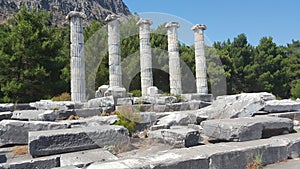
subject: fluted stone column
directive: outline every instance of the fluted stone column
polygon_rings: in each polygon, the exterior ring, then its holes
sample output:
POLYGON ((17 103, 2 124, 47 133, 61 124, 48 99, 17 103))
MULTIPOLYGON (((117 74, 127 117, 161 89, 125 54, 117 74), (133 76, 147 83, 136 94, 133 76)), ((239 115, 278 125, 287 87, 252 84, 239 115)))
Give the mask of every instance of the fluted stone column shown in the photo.
POLYGON ((193 32, 194 30, 195 48, 195 54, 196 74, 196 79, 197 93, 202 94, 208 94, 207 74, 207 70, 205 52, 204 34, 204 30, 206 30, 206 25, 200 24, 198 24, 192 27, 193 32))
POLYGON ((142 97, 147 96, 147 91, 149 87, 153 86, 152 66, 152 57, 150 39, 150 25, 152 25, 152 21, 150 20, 144 19, 140 19, 137 24, 138 25, 139 25, 140 48, 140 56, 141 76, 141 81, 142 97))
POLYGON ((171 23, 167 23, 165 27, 168 29, 168 46, 169 60, 169 64, 170 84, 170 93, 173 94, 182 94, 181 74, 180 63, 179 52, 178 45, 178 41, 177 28, 179 28, 179 24, 176 22, 169 22, 171 23))
POLYGON ((70 46, 71 50, 71 65, 70 63, 71 71, 71 100, 77 102, 82 102, 86 101, 86 91, 85 70, 85 65, 84 50, 84 46, 83 25, 83 19, 87 19, 85 14, 81 12, 72 11, 67 15, 66 19, 70 21, 71 34, 70 38, 71 44, 70 46))
POLYGON ((108 22, 108 38, 109 58, 109 83, 110 87, 122 87, 122 77, 121 60, 120 41, 120 31, 119 24, 120 24, 117 16, 115 15, 108 15, 105 21, 108 22))

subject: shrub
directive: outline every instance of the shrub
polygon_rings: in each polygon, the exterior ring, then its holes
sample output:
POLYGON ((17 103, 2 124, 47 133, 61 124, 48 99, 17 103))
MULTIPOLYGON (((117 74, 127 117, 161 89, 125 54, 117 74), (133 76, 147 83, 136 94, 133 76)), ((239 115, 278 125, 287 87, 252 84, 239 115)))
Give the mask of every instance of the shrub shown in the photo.
POLYGON ((120 120, 115 123, 117 125, 123 126, 129 130, 130 134, 130 136, 135 132, 136 124, 140 122, 141 121, 141 117, 138 113, 132 112, 134 111, 130 108, 126 107, 122 107, 120 110, 116 111, 117 116, 119 119, 120 120))
POLYGON ((129 92, 132 93, 134 97, 141 97, 142 95, 141 90, 133 90, 129 92))
POLYGON ((53 97, 51 100, 54 101, 70 101, 71 99, 71 95, 68 93, 62 93, 61 95, 53 97))
POLYGON ((300 80, 297 80, 296 84, 295 85, 291 90, 291 94, 294 99, 300 98, 300 80))

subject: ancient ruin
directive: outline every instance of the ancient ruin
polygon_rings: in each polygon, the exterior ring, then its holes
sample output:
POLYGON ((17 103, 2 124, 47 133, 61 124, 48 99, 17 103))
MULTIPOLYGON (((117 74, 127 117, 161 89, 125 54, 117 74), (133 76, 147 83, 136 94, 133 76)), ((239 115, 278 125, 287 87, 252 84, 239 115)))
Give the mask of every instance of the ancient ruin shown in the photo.
POLYGON ((68 14, 66 18, 70 21, 71 34, 70 38, 71 44, 70 43, 71 57, 71 93, 72 101, 78 102, 82 102, 86 101, 86 91, 85 70, 85 65, 84 50, 84 46, 83 25, 83 21, 81 21, 87 17, 84 13, 72 11, 68 14))
POLYGON ((180 63, 179 52, 178 45, 178 41, 177 28, 179 28, 179 24, 176 22, 169 22, 171 23, 167 23, 165 27, 168 29, 168 45, 169 61, 169 65, 170 85, 170 93, 173 94, 182 94, 181 74, 180 63))
POLYGON ((118 17, 113 15, 107 16, 108 30, 110 84, 99 87, 97 98, 85 101, 84 46, 82 21, 86 16, 80 12, 70 12, 67 18, 70 22, 71 30, 71 81, 72 101, 59 101, 43 100, 35 102, 22 104, 0 104, 0 168, 9 169, 39 168, 48 169, 54 168, 111 169, 150 168, 171 169, 241 169, 245 168, 259 157, 262 165, 265 165, 300 157, 300 100, 276 100, 275 95, 266 92, 254 93, 245 93, 214 97, 208 93, 204 37, 206 26, 197 24, 193 28, 195 40, 196 79, 197 89, 196 93, 182 93, 177 30, 179 23, 171 22, 166 25, 168 32, 168 41, 170 85, 171 96, 158 93, 157 87, 153 86, 152 67, 152 58, 150 42, 150 26, 153 22, 142 18, 137 24, 140 29, 140 56, 142 97, 134 97, 126 92, 122 85, 119 25, 118 17))
POLYGON ((112 87, 122 87, 122 75, 121 60, 120 41, 120 37, 119 22, 117 16, 113 15, 108 15, 108 16, 105 21, 108 22, 108 38, 109 58, 109 86, 112 87))
POLYGON ((204 36, 204 30, 206 30, 206 25, 202 25, 198 24, 191 28, 194 32, 195 46, 195 56, 196 74, 196 79, 197 93, 204 94, 208 94, 207 76, 206 65, 205 49, 204 36))
POLYGON ((139 29, 140 47, 140 56, 141 76, 141 84, 142 96, 147 96, 147 91, 149 87, 153 86, 152 67, 152 57, 150 39, 150 26, 152 25, 152 21, 150 20, 144 19, 140 19, 137 24, 139 25, 139 29))

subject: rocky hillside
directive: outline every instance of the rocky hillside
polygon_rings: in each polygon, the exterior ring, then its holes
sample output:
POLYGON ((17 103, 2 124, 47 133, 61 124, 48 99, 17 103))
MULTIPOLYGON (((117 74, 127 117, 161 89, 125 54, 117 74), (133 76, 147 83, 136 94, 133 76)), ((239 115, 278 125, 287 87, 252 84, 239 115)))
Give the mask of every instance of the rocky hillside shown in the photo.
POLYGON ((23 5, 27 5, 30 8, 36 7, 39 10, 43 10, 50 11, 51 15, 52 22, 58 25, 62 25, 66 23, 65 16, 71 11, 76 9, 78 11, 84 11, 87 16, 89 21, 95 19, 93 20, 103 21, 108 14, 117 14, 126 16, 131 15, 131 13, 128 8, 123 2, 122 0, 0 0, 0 22, 6 21, 11 15, 19 10, 23 5))

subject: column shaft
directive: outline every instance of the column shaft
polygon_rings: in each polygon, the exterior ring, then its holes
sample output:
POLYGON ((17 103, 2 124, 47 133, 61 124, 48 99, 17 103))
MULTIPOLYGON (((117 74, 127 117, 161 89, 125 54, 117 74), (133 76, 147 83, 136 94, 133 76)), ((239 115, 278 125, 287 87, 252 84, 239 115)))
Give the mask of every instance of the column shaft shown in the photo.
POLYGON ((141 28, 139 28, 140 48, 140 57, 141 77, 141 81, 142 97, 147 96, 147 89, 152 86, 153 86, 152 65, 152 57, 150 39, 150 26, 152 23, 152 21, 151 20, 141 19, 140 20, 137 24, 141 28))
POLYGON ((195 46, 195 55, 196 73, 196 79, 197 93, 202 94, 208 94, 207 74, 207 70, 205 52, 204 34, 204 30, 206 30, 206 26, 197 24, 191 29, 194 30, 195 46))
POLYGON ((78 12, 73 11, 68 14, 67 18, 70 22, 71 34, 70 39, 71 43, 70 47, 71 53, 71 60, 70 64, 71 72, 71 100, 77 102, 82 102, 86 101, 86 89, 85 68, 84 47, 83 25, 83 21, 82 20, 86 18, 85 14, 78 12))
POLYGON ((122 87, 122 75, 121 60, 120 41, 120 31, 118 18, 114 15, 109 15, 106 19, 106 20, 108 23, 108 38, 109 58, 109 83, 110 87, 116 87, 114 86, 121 87, 122 87))
POLYGON ((170 85, 170 93, 173 94, 182 94, 181 74, 180 63, 179 51, 178 46, 178 41, 177 28, 179 28, 179 24, 175 22, 171 22, 166 25, 166 28, 168 28, 168 45, 169 61, 169 65, 170 85))

